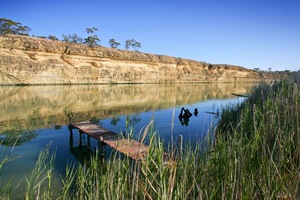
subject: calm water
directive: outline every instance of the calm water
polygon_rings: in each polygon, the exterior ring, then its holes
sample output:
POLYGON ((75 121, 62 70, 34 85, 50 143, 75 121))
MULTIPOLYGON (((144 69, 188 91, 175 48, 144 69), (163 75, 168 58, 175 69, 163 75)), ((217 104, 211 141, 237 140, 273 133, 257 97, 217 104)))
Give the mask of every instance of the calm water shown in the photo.
MULTIPOLYGON (((118 133, 126 131, 126 127, 134 127, 133 137, 138 139, 149 122, 154 119, 154 128, 158 135, 169 144, 177 140, 178 136, 182 135, 185 141, 197 141, 204 137, 212 126, 218 122, 218 117, 206 112, 215 112, 229 104, 235 104, 240 102, 244 99, 234 97, 231 93, 245 94, 252 88, 253 84, 230 84, 221 83, 217 84, 165 85, 93 85, 59 86, 0 87, 0 107, 1 111, 0 122, 0 155, 6 150, 17 158, 9 162, 3 167, 1 173, 0 185, 4 183, 8 178, 12 178, 13 183, 18 183, 23 177, 23 185, 25 175, 28 175, 34 166, 39 154, 42 149, 51 143, 51 149, 56 151, 56 157, 54 169, 54 175, 57 188, 61 186, 60 179, 64 176, 66 164, 78 163, 78 155, 71 152, 68 125, 72 122, 89 120, 101 125, 105 128, 118 133), (197 116, 193 115, 187 123, 182 124, 178 117, 181 107, 187 108, 193 113, 196 107, 199 112, 197 116), (16 138, 18 138, 16 145, 12 148, 16 138)), ((78 145, 78 135, 74 129, 74 146, 78 145)), ((97 142, 91 139, 91 147, 97 147, 97 142)), ((107 156, 111 150, 106 147, 107 156)))

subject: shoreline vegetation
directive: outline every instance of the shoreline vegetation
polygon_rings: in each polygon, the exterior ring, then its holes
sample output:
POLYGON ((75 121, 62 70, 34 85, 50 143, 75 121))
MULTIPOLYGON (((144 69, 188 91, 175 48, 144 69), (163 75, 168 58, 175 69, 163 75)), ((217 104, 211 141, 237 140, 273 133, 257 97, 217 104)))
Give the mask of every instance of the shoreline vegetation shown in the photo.
MULTIPOLYGON (((117 153, 113 153, 108 161, 103 162, 99 155, 93 156, 83 165, 76 166, 71 164, 66 167, 66 177, 61 179, 63 187, 57 192, 53 192, 52 173, 54 169, 55 153, 51 153, 49 145, 41 152, 35 167, 30 175, 26 176, 23 181, 17 186, 26 185, 25 191, 21 198, 28 199, 297 199, 300 195, 300 110, 299 106, 300 102, 300 78, 296 76, 293 78, 267 84, 262 84, 254 88, 245 101, 239 105, 229 106, 222 110, 222 117, 214 133, 208 133, 206 138, 201 144, 191 145, 185 145, 184 149, 173 146, 168 148, 172 150, 173 162, 168 164, 163 162, 164 144, 159 138, 152 127, 146 127, 144 134, 151 135, 149 155, 146 160, 139 162, 134 161, 117 153)), ((9 183, 0 182, 0 199, 9 199, 14 196, 15 189, 9 183)), ((0 154, 0 172, 5 163, 11 159, 8 152, 0 154)))

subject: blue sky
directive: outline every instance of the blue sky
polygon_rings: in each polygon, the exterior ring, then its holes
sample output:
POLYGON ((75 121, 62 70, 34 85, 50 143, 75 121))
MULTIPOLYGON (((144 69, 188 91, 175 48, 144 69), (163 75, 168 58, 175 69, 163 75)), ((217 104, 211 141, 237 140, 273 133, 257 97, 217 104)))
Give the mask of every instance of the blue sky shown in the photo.
POLYGON ((97 34, 101 41, 100 45, 109 47, 108 41, 112 38, 121 43, 120 49, 124 49, 124 44, 127 39, 134 39, 142 44, 141 52, 159 54, 191 59, 216 64, 232 64, 241 66, 251 69, 256 68, 278 70, 300 70, 300 0, 175 0, 106 0, 26 0, 0 0, 0 18, 8 18, 28 26, 32 29, 30 35, 44 36, 53 35, 62 40, 62 34, 76 33, 83 38, 87 37, 86 28, 94 27, 98 28, 97 34))

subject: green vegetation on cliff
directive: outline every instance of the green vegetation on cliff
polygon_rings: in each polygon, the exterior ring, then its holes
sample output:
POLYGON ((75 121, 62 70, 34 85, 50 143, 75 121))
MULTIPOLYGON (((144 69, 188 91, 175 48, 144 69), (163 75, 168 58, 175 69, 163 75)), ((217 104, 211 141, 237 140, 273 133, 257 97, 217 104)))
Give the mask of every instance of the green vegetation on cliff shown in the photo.
MULTIPOLYGON (((9 34, 22 35, 29 36, 29 33, 32 29, 27 26, 23 26, 22 23, 13 21, 13 20, 5 18, 0 18, 0 35, 5 35, 9 34)), ((66 35, 62 34, 63 40, 65 42, 71 43, 88 44, 91 48, 97 45, 101 40, 98 36, 94 34, 98 29, 94 27, 90 28, 86 28, 86 31, 88 35, 87 38, 82 38, 75 33, 66 35)), ((129 48, 133 48, 136 52, 140 47, 141 49, 141 43, 133 39, 129 39, 125 41, 125 43, 124 47, 127 51, 129 48)), ((110 39, 109 41, 111 48, 118 48, 119 44, 121 43, 115 41, 115 39, 110 39)), ((31 36, 34 37, 41 38, 43 39, 58 40, 57 36, 49 35, 48 37, 44 36, 31 36)))

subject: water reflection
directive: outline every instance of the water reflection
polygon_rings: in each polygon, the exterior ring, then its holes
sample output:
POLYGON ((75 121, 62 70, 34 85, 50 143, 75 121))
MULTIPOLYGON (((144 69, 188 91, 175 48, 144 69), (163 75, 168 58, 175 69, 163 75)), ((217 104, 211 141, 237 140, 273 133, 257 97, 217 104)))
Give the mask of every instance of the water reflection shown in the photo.
MULTIPOLYGON (((92 147, 90 137, 85 134, 84 134, 81 132, 79 132, 78 143, 77 145, 74 145, 74 139, 73 130, 71 126, 69 126, 69 133, 70 131, 69 138, 69 150, 72 155, 82 164, 87 164, 88 161, 90 161, 90 157, 95 155, 96 153, 96 149, 94 146, 94 148, 92 147)), ((100 142, 98 145, 98 149, 101 150, 100 146, 100 142)))
POLYGON ((23 144, 24 142, 28 142, 32 139, 36 138, 37 136, 37 135, 36 131, 23 131, 17 130, 11 129, 13 130, 6 131, 0 135, 0 143, 1 145, 10 146, 17 146, 23 144))
MULTIPOLYGON (((149 112, 149 111, 173 108, 179 106, 183 106, 210 99, 222 99, 232 97, 231 93, 245 94, 253 85, 249 83, 241 84, 229 84, 219 83, 213 84, 170 85, 86 85, 64 86, 38 86, 14 87, 10 86, 0 87, 0 109, 4 114, 0 115, 0 135, 7 137, 11 137, 15 134, 21 135, 25 132, 32 134, 24 137, 24 141, 29 140, 35 137, 34 131, 38 129, 42 129, 46 128, 57 129, 72 122, 77 121, 89 120, 97 123, 101 120, 106 119, 110 119, 112 125, 117 125, 121 120, 120 116, 131 116, 136 113, 149 112)), ((143 116, 135 118, 127 119, 129 124, 133 124, 139 122, 143 116)), ((189 125, 189 120, 184 120, 180 122, 185 126, 189 125)))
POLYGON ((190 120, 191 119, 187 118, 179 117, 179 120, 182 126, 188 126, 188 124, 190 120))

